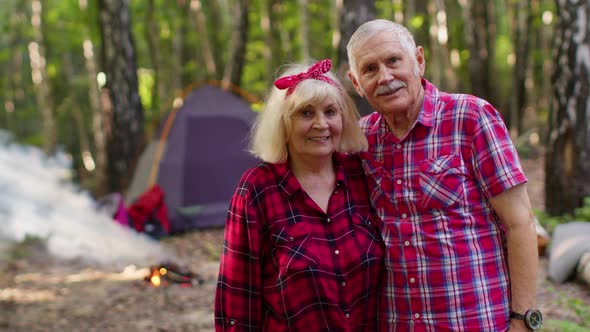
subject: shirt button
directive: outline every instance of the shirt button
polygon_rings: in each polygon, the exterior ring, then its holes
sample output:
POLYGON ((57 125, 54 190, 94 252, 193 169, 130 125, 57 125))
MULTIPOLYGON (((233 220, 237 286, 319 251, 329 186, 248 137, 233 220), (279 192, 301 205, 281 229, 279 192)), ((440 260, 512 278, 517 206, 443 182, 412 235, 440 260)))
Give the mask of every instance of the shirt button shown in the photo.
POLYGON ((410 244, 410 242, 409 241, 405 241, 404 244, 405 246, 409 246, 410 244))
POLYGON ((402 184, 402 180, 398 179, 397 182, 397 184, 401 185, 402 184))
POLYGON ((331 219, 330 218, 326 218, 326 222, 329 223, 331 222, 331 219))
POLYGON ((346 282, 344 281, 342 281, 341 284, 342 286, 346 286, 346 282))
POLYGON ((293 237, 289 237, 289 241, 291 242, 295 240, 294 239, 293 237))
POLYGON ((351 316, 347 313, 346 315, 345 313, 345 317, 348 318, 351 316))
POLYGON ((367 225, 371 226, 372 222, 371 224, 371 221, 367 221, 367 225))
POLYGON ((419 313, 415 313, 414 316, 415 318, 419 318, 420 316, 420 314, 419 313))
POLYGON ((337 255, 339 255, 340 251, 339 250, 335 250, 334 253, 337 255))
POLYGON ((397 149, 401 149, 402 148, 401 144, 397 144, 396 147, 397 149))
POLYGON ((229 323, 230 326, 234 326, 236 323, 236 321, 234 320, 230 320, 229 323))
POLYGON ((410 283, 414 283, 415 282, 415 278, 410 278, 410 283))
POLYGON ((405 213, 404 213, 400 216, 405 219, 406 217, 407 219, 407 214, 405 213))

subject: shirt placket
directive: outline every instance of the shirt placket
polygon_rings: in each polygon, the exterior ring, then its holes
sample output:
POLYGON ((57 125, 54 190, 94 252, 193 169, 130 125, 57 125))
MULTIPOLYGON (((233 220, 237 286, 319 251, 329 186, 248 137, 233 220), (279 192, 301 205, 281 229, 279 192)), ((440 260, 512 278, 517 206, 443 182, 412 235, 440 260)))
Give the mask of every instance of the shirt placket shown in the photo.
POLYGON ((346 199, 347 195, 343 191, 345 190, 341 184, 342 183, 337 182, 336 187, 331 196, 328 207, 328 212, 323 219, 323 224, 326 234, 330 234, 331 241, 327 241, 333 264, 334 271, 337 275, 335 279, 339 293, 339 305, 344 319, 350 319, 350 303, 348 303, 346 295, 346 288, 347 284, 346 275, 342 272, 343 270, 342 258, 346 249, 340 244, 345 243, 341 240, 335 240, 336 238, 340 238, 340 230, 342 230, 343 225, 340 224, 344 222, 348 225, 347 220, 343 220, 345 213, 340 213, 335 217, 330 217, 332 211, 342 211, 349 203, 346 199))
POLYGON ((405 296, 408 300, 407 306, 409 310, 406 314, 406 318, 412 330, 421 325, 420 321, 422 317, 423 308, 420 291, 417 261, 417 251, 415 239, 415 235, 417 231, 413 222, 415 216, 411 216, 411 211, 406 203, 411 193, 411 184, 407 183, 408 179, 404 178, 405 170, 408 166, 408 159, 407 157, 410 152, 405 146, 407 141, 393 144, 392 156, 390 165, 385 165, 386 169, 392 170, 392 176, 394 204, 396 208, 397 241, 395 245, 399 251, 399 257, 402 257, 402 264, 404 264, 406 272, 402 279, 395 279, 402 283, 395 286, 399 289, 404 289, 409 296, 405 296))

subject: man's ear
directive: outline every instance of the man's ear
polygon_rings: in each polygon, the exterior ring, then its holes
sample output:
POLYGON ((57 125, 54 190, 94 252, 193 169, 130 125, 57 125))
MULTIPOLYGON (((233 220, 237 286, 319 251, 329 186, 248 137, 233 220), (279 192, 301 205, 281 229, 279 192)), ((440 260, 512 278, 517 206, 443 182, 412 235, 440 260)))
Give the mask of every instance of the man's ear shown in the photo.
POLYGON ((352 72, 350 71, 352 70, 348 70, 347 73, 348 76, 359 96, 364 97, 365 97, 361 88, 360 87, 358 82, 356 78, 352 72))
POLYGON ((423 77, 425 72, 425 62, 424 51, 422 46, 417 46, 416 50, 416 54, 415 54, 419 69, 420 77, 423 77))

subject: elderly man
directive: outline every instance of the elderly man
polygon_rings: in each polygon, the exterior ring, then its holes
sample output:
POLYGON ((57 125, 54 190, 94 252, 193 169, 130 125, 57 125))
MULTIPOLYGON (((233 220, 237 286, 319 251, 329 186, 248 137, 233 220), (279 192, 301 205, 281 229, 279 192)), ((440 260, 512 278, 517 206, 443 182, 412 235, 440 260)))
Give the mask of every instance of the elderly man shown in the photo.
POLYGON ((385 294, 388 305, 387 323, 390 331, 522 331, 538 329, 543 317, 535 308, 536 274, 538 261, 534 217, 526 189, 526 178, 520 165, 519 159, 500 114, 486 101, 471 95, 445 93, 423 78, 425 67, 424 50, 416 45, 410 32, 404 26, 385 20, 374 20, 361 25, 350 39, 347 48, 350 65, 349 76, 357 92, 367 100, 376 112, 363 118, 360 123, 369 141, 369 152, 364 156, 363 167, 369 179, 372 203, 384 223, 382 234, 387 248, 385 294))

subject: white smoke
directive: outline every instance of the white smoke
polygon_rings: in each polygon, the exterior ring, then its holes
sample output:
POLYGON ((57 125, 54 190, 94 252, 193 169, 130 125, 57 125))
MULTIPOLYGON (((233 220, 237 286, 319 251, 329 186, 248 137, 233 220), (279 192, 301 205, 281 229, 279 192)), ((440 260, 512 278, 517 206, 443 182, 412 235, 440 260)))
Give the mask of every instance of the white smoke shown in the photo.
POLYGON ((173 260, 172 255, 158 242, 114 221, 106 211, 97 209, 97 204, 89 194, 81 190, 68 180, 71 162, 66 154, 58 152, 53 156, 47 156, 38 148, 14 144, 6 132, 0 131, 0 248, 13 241, 21 241, 28 235, 47 239, 47 248, 53 256, 63 259, 81 259, 90 263, 120 266, 132 264, 144 266, 164 260, 173 260))

